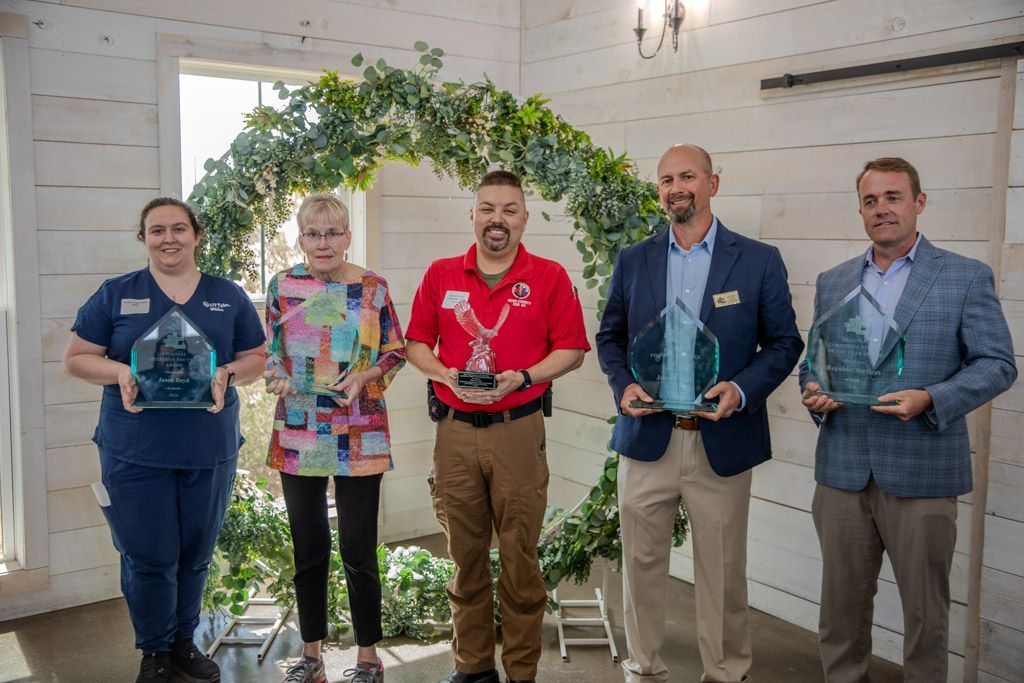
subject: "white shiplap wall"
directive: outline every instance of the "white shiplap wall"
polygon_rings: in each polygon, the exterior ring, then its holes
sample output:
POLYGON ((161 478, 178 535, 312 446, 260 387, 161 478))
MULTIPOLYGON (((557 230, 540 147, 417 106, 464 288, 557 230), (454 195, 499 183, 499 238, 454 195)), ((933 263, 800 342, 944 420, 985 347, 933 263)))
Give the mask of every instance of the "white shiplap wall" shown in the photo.
MULTIPOLYGON (((130 229, 144 201, 180 183, 168 170, 178 150, 161 149, 161 126, 178 118, 165 84, 159 73, 168 56, 205 58, 316 72, 324 66, 359 75, 348 62, 356 52, 401 66, 415 64, 414 42, 421 39, 446 50, 444 75, 451 79, 479 80, 486 72, 500 87, 519 92, 520 5, 499 0, 377 1, 300 0, 288 3, 229 1, 140 2, 125 0, 67 0, 61 3, 26 0, 0 0, 0 11, 26 16, 34 162, 40 329, 33 343, 42 350, 42 373, 20 379, 42 389, 43 406, 34 420, 45 423, 45 446, 24 457, 45 464, 46 528, 35 530, 49 550, 48 575, 13 592, 11 581, 0 583, 0 620, 119 596, 117 556, 89 484, 99 478, 97 455, 90 440, 98 413, 99 388, 63 376, 60 359, 76 309, 105 278, 145 265, 144 254, 130 229)), ((412 290, 430 258, 464 251, 472 234, 463 209, 469 199, 448 200, 454 191, 425 170, 385 169, 367 210, 383 253, 371 250, 371 265, 393 281, 400 314, 407 321, 412 290)), ((397 470, 384 481, 382 537, 391 541, 437 530, 424 482, 434 436, 423 411, 423 383, 414 369, 408 368, 388 391, 397 470)))
MULTIPOLYGON (((903 155, 918 166, 930 201, 920 223, 922 231, 941 246, 996 264, 1002 258, 1002 298, 1020 355, 1024 341, 1022 297, 1024 261, 1024 132, 1015 129, 1009 193, 1006 197, 1006 245, 992 223, 1006 168, 997 168, 998 111, 1003 82, 999 61, 761 93, 761 78, 956 50, 1015 40, 1024 32, 1024 6, 1017 0, 887 2, 883 0, 713 0, 689 11, 677 55, 668 48, 649 62, 639 59, 631 30, 636 20, 635 3, 624 0, 525 0, 522 92, 544 92, 557 112, 592 135, 594 141, 635 158, 641 174, 650 177, 663 150, 684 140, 707 147, 722 178, 714 210, 729 227, 780 247, 786 262, 801 331, 809 328, 816 274, 866 249, 852 184, 864 161, 883 155, 903 155)), ((755 469, 751 510, 748 571, 752 605, 816 630, 821 558, 809 512, 813 486, 813 446, 817 434, 801 405, 793 376, 769 400, 775 459, 755 469)), ((1019 385, 993 403, 992 456, 983 575, 980 674, 984 681, 1020 680, 1024 634, 1021 618, 1024 589, 1024 469, 1019 438, 1024 437, 1023 395, 1019 385)), ((605 457, 612 400, 593 356, 578 374, 561 382, 558 403, 564 408, 551 422, 555 500, 567 505, 587 490, 605 457)), ((960 502, 959 537, 952 578, 950 681, 963 679, 971 538, 971 495, 960 502)), ((892 571, 886 563, 875 605, 875 653, 900 662, 902 617, 892 571)), ((673 573, 692 579, 689 544, 673 555, 673 573)), ((1015 128, 1024 125, 1018 83, 1015 128)), ((648 31, 647 49, 652 51, 659 32, 648 31)), ((971 433, 976 437, 986 428, 975 418, 971 433)))

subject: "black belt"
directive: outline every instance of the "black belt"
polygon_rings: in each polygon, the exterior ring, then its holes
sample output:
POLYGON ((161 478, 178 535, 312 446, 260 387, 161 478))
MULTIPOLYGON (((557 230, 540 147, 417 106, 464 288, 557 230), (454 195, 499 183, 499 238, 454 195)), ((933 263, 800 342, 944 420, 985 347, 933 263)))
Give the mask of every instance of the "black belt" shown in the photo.
POLYGON ((485 428, 492 424, 504 421, 504 417, 507 412, 510 421, 530 415, 541 409, 542 405, 542 399, 538 398, 526 404, 501 412, 465 412, 453 409, 453 419, 469 423, 476 428, 485 428))

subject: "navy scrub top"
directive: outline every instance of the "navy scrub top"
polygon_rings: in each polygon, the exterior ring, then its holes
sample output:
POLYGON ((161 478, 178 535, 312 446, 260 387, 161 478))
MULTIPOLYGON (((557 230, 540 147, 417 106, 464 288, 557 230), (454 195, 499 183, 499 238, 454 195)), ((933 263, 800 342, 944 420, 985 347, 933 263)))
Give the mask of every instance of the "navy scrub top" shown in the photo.
MULTIPOLYGON (((105 347, 107 358, 129 364, 132 345, 139 336, 176 305, 206 334, 216 349, 218 367, 232 361, 236 354, 262 345, 266 338, 257 311, 244 291, 232 281, 203 273, 194 295, 185 304, 176 304, 164 294, 147 268, 107 280, 79 310, 71 330, 84 340, 105 347)), ((224 409, 218 413, 210 413, 203 409, 147 409, 134 414, 124 410, 118 384, 104 386, 98 427, 93 438, 103 456, 151 467, 183 469, 208 469, 235 457, 242 443, 238 421, 239 406, 236 389, 230 386, 225 393, 224 409)))

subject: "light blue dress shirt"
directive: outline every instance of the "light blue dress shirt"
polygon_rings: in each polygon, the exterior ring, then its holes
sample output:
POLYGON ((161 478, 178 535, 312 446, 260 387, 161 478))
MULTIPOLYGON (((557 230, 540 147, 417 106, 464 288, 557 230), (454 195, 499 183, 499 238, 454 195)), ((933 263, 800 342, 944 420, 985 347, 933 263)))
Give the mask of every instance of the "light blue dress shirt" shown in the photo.
MULTIPOLYGON (((862 286, 877 302, 888 319, 892 319, 907 283, 921 238, 920 233, 908 254, 892 262, 886 272, 881 271, 873 260, 873 247, 869 247, 866 253, 861 279, 862 286)), ((868 341, 869 357, 872 363, 877 363, 880 347, 884 343, 887 330, 886 320, 867 310, 869 304, 862 302, 861 318, 870 321, 870 337, 868 341)))
MULTIPOLYGON (((705 387, 695 387, 691 363, 685 356, 692 352, 697 327, 685 320, 674 303, 678 298, 688 310, 693 319, 698 320, 705 292, 718 226, 717 217, 713 217, 711 226, 702 241, 685 250, 677 242, 673 233, 669 235, 666 286, 666 303, 669 309, 665 338, 665 355, 663 359, 660 398, 667 401, 691 402, 704 400, 699 392, 705 387)), ((745 396, 740 388, 741 402, 738 409, 742 409, 746 402, 745 396)))

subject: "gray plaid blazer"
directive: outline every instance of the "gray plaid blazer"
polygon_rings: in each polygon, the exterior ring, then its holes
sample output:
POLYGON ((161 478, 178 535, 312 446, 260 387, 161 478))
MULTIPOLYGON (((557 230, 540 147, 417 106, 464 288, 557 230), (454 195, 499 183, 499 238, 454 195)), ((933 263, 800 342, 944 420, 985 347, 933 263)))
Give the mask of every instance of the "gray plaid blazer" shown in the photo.
MULTIPOLYGON (((925 388, 932 396, 934 408, 908 422, 870 411, 866 406, 846 405, 825 416, 811 413, 819 427, 814 474, 818 483, 845 490, 862 491, 872 474, 880 488, 889 495, 908 497, 949 497, 964 494, 972 489, 971 459, 965 415, 1009 388, 1017 377, 1011 338, 995 291, 992 269, 979 261, 937 248, 922 237, 912 269, 894 316, 906 336, 904 370, 891 391, 925 388)), ((861 282, 864 257, 859 256, 818 275, 814 318, 829 310, 861 282)), ((882 363, 895 363, 895 338, 881 349, 882 363)), ((800 369, 800 386, 813 379, 804 361, 800 369)))

